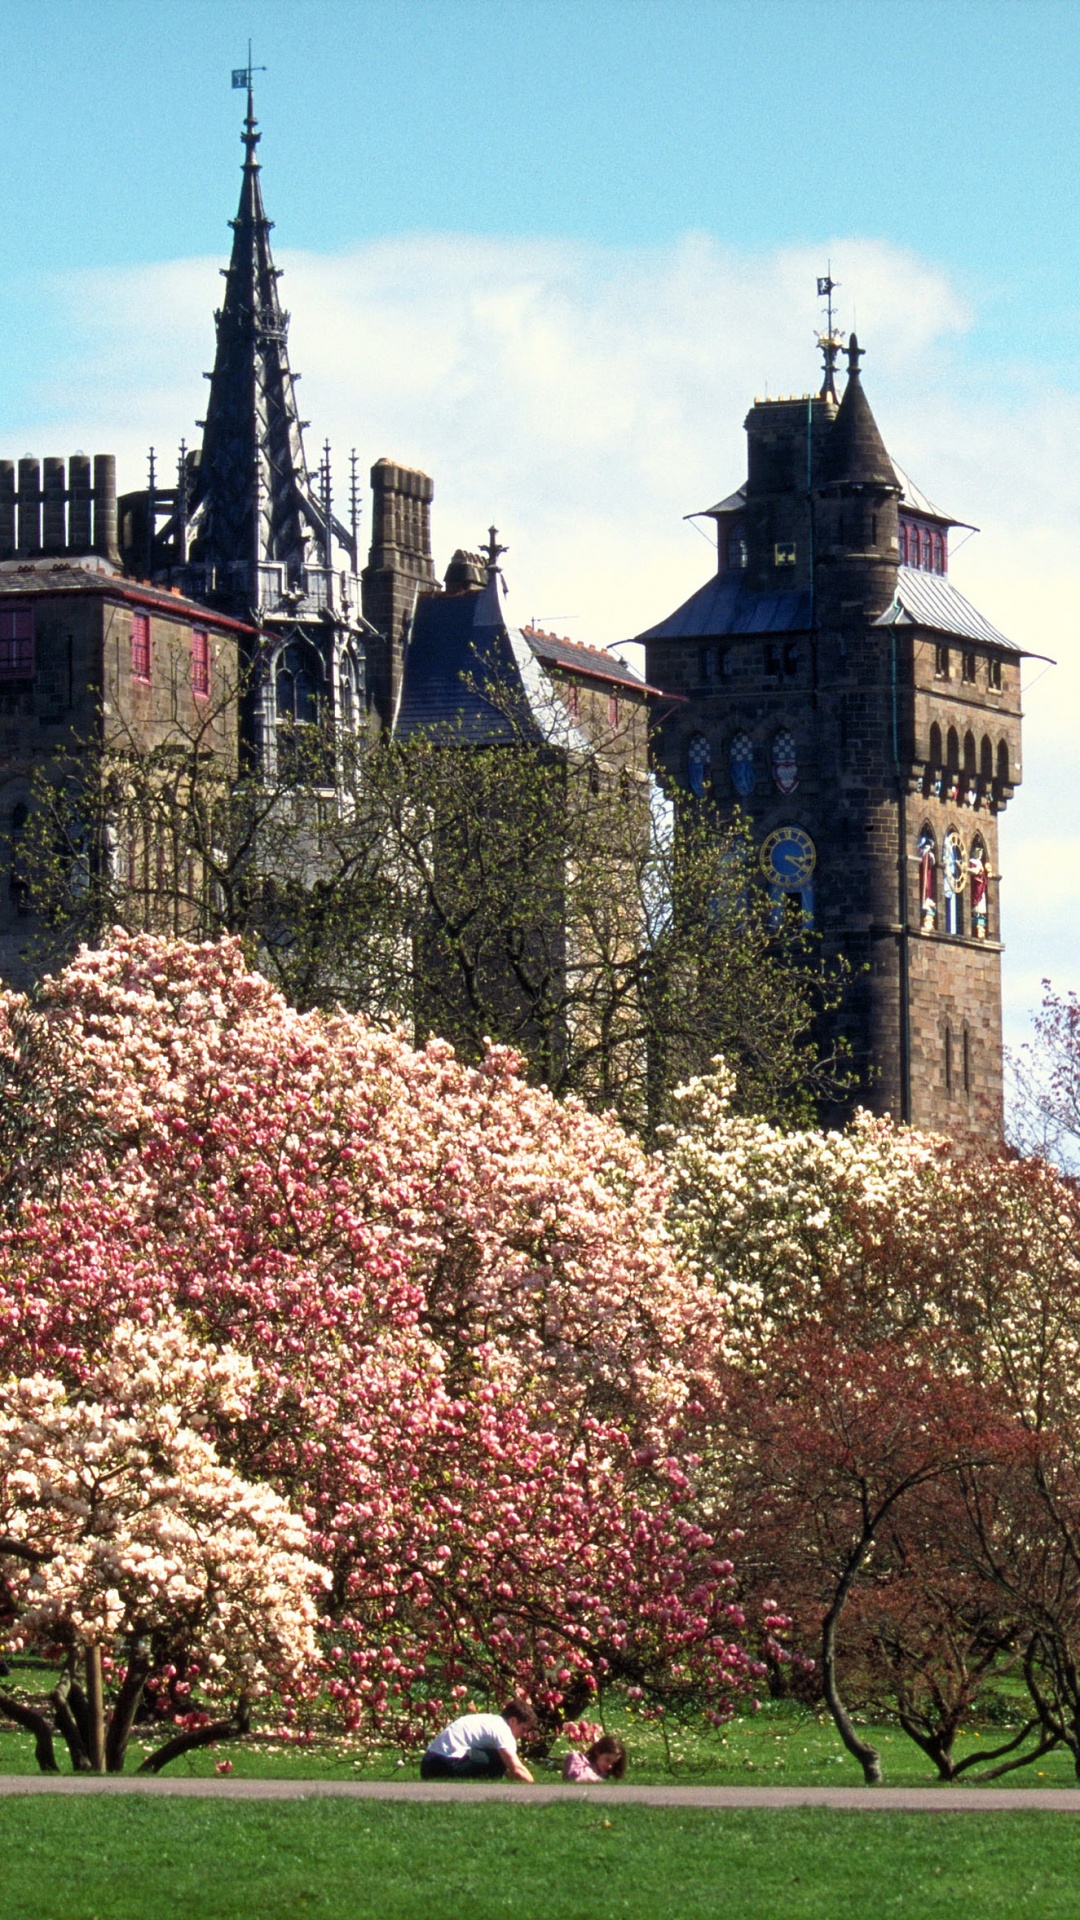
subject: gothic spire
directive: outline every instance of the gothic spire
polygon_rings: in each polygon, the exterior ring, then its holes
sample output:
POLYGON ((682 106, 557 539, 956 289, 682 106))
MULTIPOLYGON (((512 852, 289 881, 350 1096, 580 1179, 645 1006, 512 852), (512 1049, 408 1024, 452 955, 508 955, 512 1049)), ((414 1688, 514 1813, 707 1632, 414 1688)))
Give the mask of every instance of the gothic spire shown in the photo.
POLYGON ((241 137, 245 155, 223 305, 216 315, 217 341, 200 457, 190 505, 193 559, 214 569, 214 595, 237 611, 254 612, 265 598, 258 569, 267 565, 283 565, 286 587, 297 582, 310 538, 325 544, 323 514, 308 473, 287 345, 289 315, 281 307, 269 238, 272 224, 265 215, 257 151, 260 140, 248 70, 247 113, 241 137))

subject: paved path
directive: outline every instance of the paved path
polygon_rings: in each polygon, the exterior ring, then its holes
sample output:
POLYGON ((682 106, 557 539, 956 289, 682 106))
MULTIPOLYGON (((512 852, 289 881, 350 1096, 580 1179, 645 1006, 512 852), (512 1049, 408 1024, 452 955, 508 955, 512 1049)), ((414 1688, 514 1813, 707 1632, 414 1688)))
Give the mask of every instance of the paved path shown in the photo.
POLYGON ((829 1809, 950 1813, 963 1811, 1006 1812, 1029 1809, 1080 1814, 1080 1788, 884 1788, 657 1786, 638 1785, 588 1786, 541 1784, 531 1788, 489 1784, 260 1779, 209 1777, 0 1775, 0 1795, 134 1794, 237 1800, 289 1800, 333 1797, 362 1801, 445 1803, 508 1801, 536 1805, 584 1801, 606 1807, 633 1804, 714 1809, 825 1807, 829 1809))

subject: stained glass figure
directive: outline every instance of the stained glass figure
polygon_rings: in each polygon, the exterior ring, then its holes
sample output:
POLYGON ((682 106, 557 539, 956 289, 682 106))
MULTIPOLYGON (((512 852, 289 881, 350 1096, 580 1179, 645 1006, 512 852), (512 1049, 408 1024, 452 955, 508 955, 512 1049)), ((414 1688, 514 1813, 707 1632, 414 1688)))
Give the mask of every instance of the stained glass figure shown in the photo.
POLYGON ((793 733, 788 728, 781 728, 774 737, 772 745, 772 771, 775 784, 782 794, 790 795, 797 789, 799 782, 796 745, 793 733))

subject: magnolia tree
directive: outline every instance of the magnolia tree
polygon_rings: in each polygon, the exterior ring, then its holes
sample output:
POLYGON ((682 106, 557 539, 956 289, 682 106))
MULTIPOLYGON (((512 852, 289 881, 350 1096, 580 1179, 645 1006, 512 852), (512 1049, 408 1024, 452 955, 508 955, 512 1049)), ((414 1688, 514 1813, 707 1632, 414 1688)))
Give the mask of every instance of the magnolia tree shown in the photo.
POLYGON ((691 1393, 702 1431, 698 1492, 746 1531, 739 1552, 742 1580, 762 1592, 780 1582, 842 1737, 873 1781, 880 1760, 853 1720, 850 1704, 887 1704, 947 1778, 959 1769, 951 1751, 957 1730, 990 1673, 1020 1665, 1033 1703, 1025 1726, 993 1755, 1000 1772, 1063 1742, 1080 1756, 1080 1330, 1080 1208, 1074 1188, 1042 1161, 953 1152, 946 1143, 862 1115, 846 1133, 787 1133, 733 1116, 722 1070, 681 1092, 682 1129, 666 1139, 673 1236, 693 1277, 724 1302, 725 1334, 691 1393))
POLYGON ((245 1726, 252 1699, 267 1690, 300 1690, 310 1677, 321 1570, 306 1556, 304 1524, 270 1486, 251 1484, 222 1462, 205 1431, 210 1421, 243 1417, 252 1388, 253 1367, 232 1351, 213 1352, 193 1341, 176 1320, 165 1320, 155 1331, 119 1322, 75 1391, 54 1375, 37 1373, 0 1382, 0 1649, 33 1652, 56 1664, 57 1682, 47 1698, 32 1705, 0 1693, 0 1710, 33 1734, 41 1767, 56 1771, 54 1734, 63 1735, 76 1770, 121 1771, 136 1714, 148 1689, 175 1700, 176 1659, 200 1676, 202 1694, 230 1709, 222 1722, 197 1713, 145 1760, 143 1770, 156 1770, 174 1755, 245 1726))
MULTIPOLYGON (((347 1727, 415 1740, 460 1700, 480 1691, 527 1688, 553 1727, 617 1677, 657 1708, 678 1697, 717 1712, 756 1669, 747 1644, 775 1646, 782 1619, 770 1606, 746 1623, 735 1601, 726 1546, 698 1499, 687 1433, 690 1383, 718 1345, 720 1318, 714 1289, 685 1274, 665 1226, 667 1174, 614 1124, 525 1084, 504 1049, 467 1068, 440 1042, 420 1050, 354 1016, 296 1013, 246 965, 236 942, 196 948, 143 936, 81 956, 43 990, 38 1015, 92 1124, 62 1176, 25 1158, 10 1168, 9 1224, 0 1243, 0 1365, 19 1379, 41 1372, 81 1396, 121 1320, 152 1327, 177 1314, 201 1344, 246 1355, 256 1367, 241 1411, 219 1409, 205 1433, 223 1466, 286 1500, 303 1516, 308 1551, 330 1579, 322 1614, 326 1677, 347 1727)), ((14 995, 0 1005, 0 1049, 18 1086, 25 1007, 14 995)))

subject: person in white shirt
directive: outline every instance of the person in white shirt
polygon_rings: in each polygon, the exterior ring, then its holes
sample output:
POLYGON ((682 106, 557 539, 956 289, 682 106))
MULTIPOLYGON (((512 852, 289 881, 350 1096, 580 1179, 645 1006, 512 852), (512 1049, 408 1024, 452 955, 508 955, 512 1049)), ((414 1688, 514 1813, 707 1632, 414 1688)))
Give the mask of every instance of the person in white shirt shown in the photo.
POLYGON ((467 1714, 450 1723, 430 1743, 421 1762, 421 1779, 496 1780, 502 1779, 531 1784, 534 1776, 518 1756, 518 1742, 539 1727, 536 1715, 528 1704, 516 1698, 507 1704, 502 1714, 467 1714))

